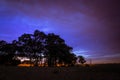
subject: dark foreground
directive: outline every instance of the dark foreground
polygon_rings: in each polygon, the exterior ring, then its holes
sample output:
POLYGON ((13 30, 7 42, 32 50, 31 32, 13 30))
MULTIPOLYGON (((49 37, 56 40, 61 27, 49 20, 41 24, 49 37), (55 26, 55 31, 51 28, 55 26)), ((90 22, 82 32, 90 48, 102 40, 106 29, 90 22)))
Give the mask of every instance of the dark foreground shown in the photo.
POLYGON ((4 66, 0 66, 0 80, 120 80, 120 64, 108 64, 110 65, 106 64, 108 65, 97 65, 89 67, 53 67, 55 68, 51 67, 16 67, 4 66))

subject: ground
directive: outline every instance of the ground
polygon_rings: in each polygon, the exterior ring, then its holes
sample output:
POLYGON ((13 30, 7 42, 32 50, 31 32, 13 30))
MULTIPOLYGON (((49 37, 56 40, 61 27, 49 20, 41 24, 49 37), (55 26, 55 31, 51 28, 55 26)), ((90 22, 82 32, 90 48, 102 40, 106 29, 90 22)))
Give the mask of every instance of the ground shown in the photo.
POLYGON ((0 80, 120 80, 120 74, 119 76, 120 70, 120 64, 112 64, 108 65, 109 64, 105 65, 95 65, 88 67, 89 66, 85 67, 21 67, 5 66, 0 66, 0 80))

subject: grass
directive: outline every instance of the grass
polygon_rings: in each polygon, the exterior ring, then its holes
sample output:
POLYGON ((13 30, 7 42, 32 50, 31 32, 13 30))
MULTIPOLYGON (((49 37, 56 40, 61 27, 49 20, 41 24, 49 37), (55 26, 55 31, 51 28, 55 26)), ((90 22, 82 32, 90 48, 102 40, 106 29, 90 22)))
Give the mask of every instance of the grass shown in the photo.
POLYGON ((120 75, 119 77, 120 69, 120 64, 103 64, 99 65, 96 65, 88 67, 20 67, 4 66, 0 66, 0 80, 120 80, 120 75))

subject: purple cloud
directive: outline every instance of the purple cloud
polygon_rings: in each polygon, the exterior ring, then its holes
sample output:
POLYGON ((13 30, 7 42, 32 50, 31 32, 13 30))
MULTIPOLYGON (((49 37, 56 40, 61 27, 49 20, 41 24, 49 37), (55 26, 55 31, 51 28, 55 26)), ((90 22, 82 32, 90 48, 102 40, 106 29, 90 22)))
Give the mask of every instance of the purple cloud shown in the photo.
POLYGON ((3 39, 9 41, 13 41, 11 40, 17 39, 17 37, 24 33, 33 33, 34 29, 38 29, 45 32, 46 33, 53 32, 59 35, 63 38, 65 39, 66 43, 74 48, 73 52, 80 52, 80 50, 84 50, 85 52, 80 53, 86 55, 87 55, 95 57, 103 57, 99 55, 103 55, 106 56, 111 55, 111 59, 116 56, 112 56, 114 55, 118 55, 119 57, 120 51, 120 23, 119 24, 120 18, 120 7, 119 5, 120 1, 118 0, 91 0, 93 1, 87 0, 1 0, 0 5, 0 37, 1 41, 3 39))

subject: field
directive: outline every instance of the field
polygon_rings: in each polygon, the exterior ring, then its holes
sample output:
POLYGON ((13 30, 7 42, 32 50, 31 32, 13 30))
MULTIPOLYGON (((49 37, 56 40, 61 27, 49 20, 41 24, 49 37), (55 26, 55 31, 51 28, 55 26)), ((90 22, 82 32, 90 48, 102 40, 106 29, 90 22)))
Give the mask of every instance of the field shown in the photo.
POLYGON ((88 67, 81 67, 83 66, 79 67, 20 67, 4 66, 0 66, 0 80, 120 80, 120 64, 103 64, 99 65, 95 65, 88 67))

